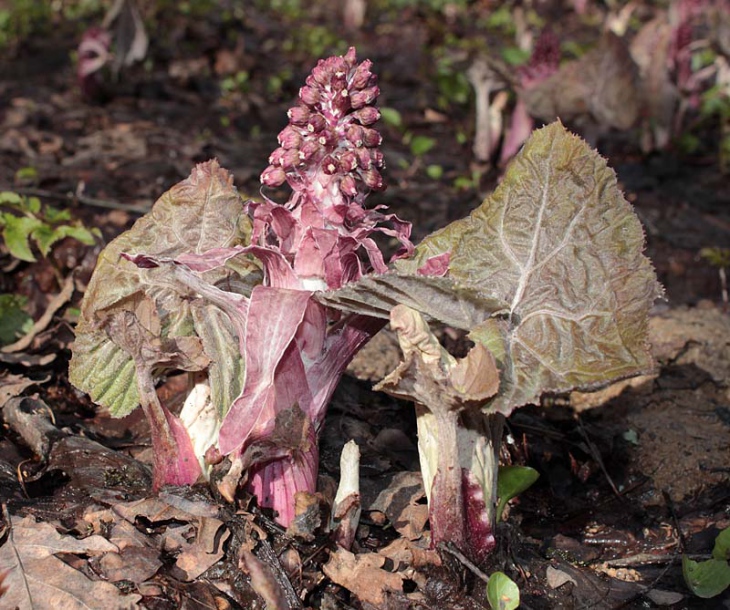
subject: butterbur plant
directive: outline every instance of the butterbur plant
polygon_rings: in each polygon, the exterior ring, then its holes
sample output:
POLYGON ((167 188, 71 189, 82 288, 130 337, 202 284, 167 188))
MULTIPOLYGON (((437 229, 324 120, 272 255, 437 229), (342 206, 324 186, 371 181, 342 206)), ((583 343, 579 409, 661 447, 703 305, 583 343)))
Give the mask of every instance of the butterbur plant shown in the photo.
POLYGON ((329 399, 352 356, 386 322, 371 316, 344 314, 315 300, 315 292, 335 289, 368 273, 383 273, 388 269, 372 234, 380 231, 403 244, 398 256, 411 254, 410 225, 377 209, 366 210, 363 205, 368 192, 383 189, 381 137, 372 126, 380 116, 373 104, 379 92, 369 60, 357 64, 354 48, 347 55, 320 61, 300 91, 299 103, 288 111, 289 124, 279 135, 279 143, 260 179, 266 188, 288 184, 292 193, 284 205, 267 199, 242 205, 227 173, 212 162, 198 166, 189 179, 164 195, 149 215, 105 249, 85 299, 71 373, 73 381, 120 416, 142 402, 153 431, 156 485, 192 483, 220 456, 228 456, 232 467, 220 485, 222 493, 232 499, 241 478, 262 506, 274 508, 284 526, 294 517, 294 493, 315 490, 318 461, 317 440, 329 399), (179 419, 157 400, 151 380, 159 367, 191 370, 192 390, 179 419), (126 375, 116 388, 113 373, 120 368, 126 375), (207 369, 207 378, 196 373, 207 369))
POLYGON ((344 56, 320 61, 302 89, 261 179, 264 188, 288 186, 289 199, 279 204, 263 194, 259 200, 242 202, 229 174, 213 161, 196 166, 190 177, 163 195, 148 214, 104 249, 84 299, 70 371, 71 381, 119 417, 142 405, 152 430, 155 485, 191 483, 210 476, 211 465, 225 460, 218 488, 231 501, 245 487, 286 526, 294 519, 295 493, 315 491, 318 462, 317 442, 329 398, 353 355, 389 321, 398 334, 405 360, 379 387, 416 402, 422 471, 428 496, 433 543, 451 541, 474 560, 482 560, 494 545, 497 457, 503 419, 516 407, 538 401, 541 394, 596 386, 652 368, 646 344, 648 309, 660 291, 649 261, 642 255, 643 235, 639 222, 617 188, 613 171, 584 143, 556 123, 535 133, 510 167, 500 188, 468 218, 452 224, 413 248, 409 225, 381 208, 365 208, 367 194, 383 188, 380 136, 373 126, 380 115, 374 104, 379 91, 369 61, 358 63, 353 48, 344 56), (191 389, 179 415, 160 402, 153 383, 162 373, 187 370, 191 389), (464 359, 455 359, 440 346, 428 325, 437 321, 466 331, 474 346, 464 359), (373 238, 379 233, 401 245, 389 264, 373 238))

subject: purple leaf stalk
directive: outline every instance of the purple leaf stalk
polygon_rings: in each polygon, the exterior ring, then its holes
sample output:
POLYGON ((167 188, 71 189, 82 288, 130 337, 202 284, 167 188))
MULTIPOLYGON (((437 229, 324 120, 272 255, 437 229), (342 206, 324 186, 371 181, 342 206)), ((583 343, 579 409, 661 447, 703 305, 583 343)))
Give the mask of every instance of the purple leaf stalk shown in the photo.
POLYGON ((373 127, 380 115, 374 104, 379 92, 369 60, 357 64, 354 48, 344 56, 320 61, 299 93, 299 103, 288 111, 289 124, 278 136, 280 146, 272 154, 260 180, 265 187, 278 187, 287 182, 292 191, 288 201, 281 205, 266 197, 261 202, 249 201, 246 206, 253 225, 250 245, 214 249, 198 254, 190 252, 169 260, 138 255, 129 259, 141 266, 173 265, 175 278, 225 311, 236 330, 245 366, 244 386, 221 422, 216 450, 207 453, 210 460, 217 454, 230 457, 232 467, 220 485, 223 495, 232 498, 244 472, 247 490, 256 495, 260 506, 274 508, 281 523, 288 526, 294 516, 294 494, 300 491, 315 492, 318 464, 317 441, 329 399, 352 356, 383 326, 385 321, 362 315, 341 313, 314 300, 314 292, 335 289, 370 272, 382 273, 387 270, 383 256, 372 236, 376 231, 397 239, 402 246, 395 258, 411 254, 410 224, 382 211, 382 206, 369 210, 363 207, 369 192, 383 190, 381 136, 373 127), (222 267, 236 257, 253 255, 264 268, 264 282, 254 287, 249 298, 202 281, 200 274, 222 267))

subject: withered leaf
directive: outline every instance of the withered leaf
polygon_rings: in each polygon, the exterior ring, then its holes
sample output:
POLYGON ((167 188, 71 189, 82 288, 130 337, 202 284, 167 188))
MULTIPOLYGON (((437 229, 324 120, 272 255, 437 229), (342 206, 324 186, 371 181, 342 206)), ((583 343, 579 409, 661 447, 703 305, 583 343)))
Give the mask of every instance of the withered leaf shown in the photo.
MULTIPOLYGON (((233 185, 232 176, 213 160, 195 167, 189 178, 174 186, 157 201, 149 214, 138 220, 133 227, 110 243, 102 252, 84 298, 69 373, 71 382, 91 395, 93 400, 108 408, 113 415, 122 417, 139 405, 134 358, 108 334, 110 321, 123 312, 131 312, 136 318, 135 322, 162 342, 197 335, 206 347, 219 354, 222 343, 237 345, 237 339, 230 326, 216 325, 217 331, 228 335, 222 339, 200 330, 202 320, 200 307, 208 311, 211 306, 200 306, 193 292, 186 293, 169 278, 169 270, 164 268, 140 268, 121 254, 143 252, 151 256, 172 257, 191 252, 201 253, 214 248, 234 246, 247 243, 251 229, 240 195, 233 185)), ((205 278, 212 283, 233 281, 237 290, 251 291, 246 279, 260 277, 257 265, 238 262, 235 274, 228 266, 206 272, 205 278)), ((218 387, 237 386, 236 375, 241 372, 238 365, 228 374, 223 366, 214 373, 222 382, 218 387)), ((164 364, 170 367, 177 366, 180 362, 174 359, 164 364)), ((186 347, 178 344, 177 348, 186 354, 186 347)))
POLYGON ((329 561, 322 567, 326 576, 336 583, 348 589, 362 601, 373 605, 379 608, 384 607, 390 593, 403 593, 403 576, 398 573, 392 573, 383 569, 386 558, 380 555, 372 553, 363 553, 356 555, 342 548, 338 548, 336 552, 331 554, 329 561))
POLYGON ((502 183, 469 217, 459 220, 424 239, 411 259, 396 261, 394 273, 359 281, 320 296, 331 307, 378 316, 402 302, 430 317, 470 332, 470 339, 487 347, 497 359, 501 374, 500 392, 486 404, 485 410, 508 414, 515 407, 537 401, 542 393, 596 388, 618 378, 645 373, 653 366, 647 343, 648 312, 655 299, 663 294, 649 260, 643 255, 644 237, 640 222, 618 188, 615 174, 597 153, 557 122, 535 132, 509 167, 502 183), (436 278, 418 274, 429 262, 449 254, 448 275, 436 278))
POLYGON ((34 380, 22 375, 12 374, 3 370, 0 374, 0 410, 9 399, 20 395, 27 388, 33 385, 45 383, 48 379, 34 380))
POLYGON ((0 571, 7 573, 4 582, 8 589, 2 599, 3 607, 30 610, 34 608, 59 608, 81 610, 93 607, 100 607, 123 610, 135 607, 140 597, 134 594, 124 595, 112 584, 101 581, 92 581, 82 573, 57 558, 55 554, 60 552, 93 555, 118 552, 117 547, 99 535, 93 535, 85 539, 77 539, 71 536, 59 534, 50 523, 38 523, 31 517, 24 518, 13 516, 11 520, 11 528, 6 541, 0 548, 0 571))

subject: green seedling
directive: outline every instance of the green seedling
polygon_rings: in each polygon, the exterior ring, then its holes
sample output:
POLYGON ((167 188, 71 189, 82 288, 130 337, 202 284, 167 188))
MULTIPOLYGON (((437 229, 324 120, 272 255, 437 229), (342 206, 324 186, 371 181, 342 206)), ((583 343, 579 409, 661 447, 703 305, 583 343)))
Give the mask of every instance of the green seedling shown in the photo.
POLYGON ((490 576, 487 586, 487 600, 492 610, 515 610, 520 605, 520 595, 518 586, 508 576, 501 572, 495 572, 490 576))
POLYGON ((705 561, 697 562, 684 555, 682 559, 682 568, 685 581, 692 592, 697 596, 703 598, 713 598, 724 592, 730 585, 730 545, 730 526, 721 531, 716 539, 711 558, 705 561))
POLYGON ((497 495, 499 499, 496 514, 497 521, 501 520, 501 517, 509 501, 529 488, 539 477, 539 473, 533 468, 522 466, 501 466, 499 469, 497 483, 497 495))

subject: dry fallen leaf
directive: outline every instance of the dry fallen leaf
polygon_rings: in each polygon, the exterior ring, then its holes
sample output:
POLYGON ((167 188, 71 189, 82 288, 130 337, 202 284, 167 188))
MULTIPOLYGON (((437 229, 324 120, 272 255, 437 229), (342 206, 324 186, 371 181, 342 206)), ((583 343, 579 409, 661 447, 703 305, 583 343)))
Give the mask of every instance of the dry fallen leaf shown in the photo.
POLYGON ((427 566, 438 566, 442 565, 441 558, 437 551, 428 548, 429 542, 424 540, 420 541, 411 541, 401 537, 396 539, 388 545, 378 550, 379 554, 393 561, 396 568, 400 569, 404 566, 415 568, 427 566))
POLYGON ((124 548, 118 553, 107 553, 99 559, 98 566, 102 574, 111 582, 130 581, 136 584, 143 582, 152 578, 162 565, 159 550, 153 548, 137 546, 124 548))
POLYGON ((36 523, 32 517, 22 518, 14 515, 11 519, 11 528, 6 541, 0 549, 0 572, 7 572, 3 584, 9 588, 2 600, 3 607, 24 610, 39 608, 62 608, 66 610, 87 610, 91 608, 102 608, 111 610, 136 608, 141 596, 123 594, 112 584, 101 581, 93 581, 58 558, 55 553, 74 553, 94 556, 101 553, 115 553, 118 547, 97 534, 84 539, 61 535, 49 523, 36 523))
POLYGON ((379 608, 383 607, 390 593, 403 593, 403 576, 399 574, 388 572, 381 567, 385 564, 386 558, 380 555, 372 553, 363 553, 356 555, 340 547, 335 553, 331 554, 329 561, 322 567, 326 576, 336 583, 348 589, 362 601, 373 605, 379 608))
POLYGON ((425 496, 421 474, 417 472, 402 472, 395 475, 385 489, 381 490, 376 498, 370 503, 363 503, 363 511, 379 511, 386 515, 396 531, 410 540, 418 539, 423 535, 425 524, 428 519, 428 505, 424 502, 425 496))
POLYGON ((48 377, 42 380, 33 380, 22 375, 15 375, 4 371, 0 373, 0 409, 11 398, 18 396, 27 388, 33 385, 43 383, 48 380, 48 377))
POLYGON ((224 544, 230 535, 230 531, 224 530, 222 534, 218 534, 224 526, 223 522, 217 519, 203 517, 200 521, 197 531, 197 535, 188 543, 182 547, 182 552, 176 557, 176 568, 182 572, 180 579, 187 581, 193 581, 221 559, 224 555, 224 544))
MULTIPOLYGON (((144 517, 152 524, 169 521, 182 522, 186 525, 165 527, 163 531, 154 537, 156 546, 167 552, 174 552, 176 556, 174 575, 182 581, 192 581, 224 557, 224 544, 230 535, 228 530, 221 531, 224 526, 222 521, 207 515, 217 514, 217 508, 212 504, 194 497, 191 499, 163 491, 159 497, 149 498, 134 502, 117 504, 113 508, 114 512, 130 524, 134 524, 139 517, 144 517)), ((115 527, 111 536, 120 535, 130 542, 134 539, 126 535, 124 529, 115 527)))

